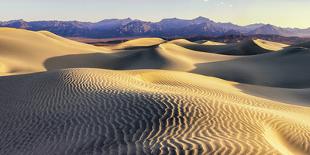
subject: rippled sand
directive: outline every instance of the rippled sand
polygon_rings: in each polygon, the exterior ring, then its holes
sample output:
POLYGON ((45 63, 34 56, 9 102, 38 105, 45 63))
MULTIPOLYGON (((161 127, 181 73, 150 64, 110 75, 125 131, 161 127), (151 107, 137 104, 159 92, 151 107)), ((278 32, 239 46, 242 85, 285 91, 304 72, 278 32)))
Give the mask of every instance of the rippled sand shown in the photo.
MULTIPOLYGON (((196 51, 184 44, 199 45, 182 40, 169 42, 156 38, 148 38, 136 40, 110 47, 97 47, 71 41, 47 32, 34 32, 12 29, 0 29, 0 108, 0 154, 191 154, 310 154, 310 119, 309 96, 308 68, 304 66, 302 74, 299 70, 306 62, 309 50, 301 47, 292 47, 281 50, 277 44, 260 40, 254 47, 266 51, 257 55, 222 55, 204 51, 196 51), (285 72, 285 69, 292 71, 294 67, 296 71, 295 75, 306 75, 301 77, 285 72), (261 70, 269 67, 269 74, 263 77, 261 70), (240 68, 240 74, 230 72, 240 68), (266 50, 270 45, 276 51, 266 50), (280 65, 286 61, 285 68, 280 65), (305 106, 297 105, 300 101, 305 106), (223 79, 208 76, 217 76, 223 79)), ((217 43, 209 43, 198 46, 233 46, 217 43)))

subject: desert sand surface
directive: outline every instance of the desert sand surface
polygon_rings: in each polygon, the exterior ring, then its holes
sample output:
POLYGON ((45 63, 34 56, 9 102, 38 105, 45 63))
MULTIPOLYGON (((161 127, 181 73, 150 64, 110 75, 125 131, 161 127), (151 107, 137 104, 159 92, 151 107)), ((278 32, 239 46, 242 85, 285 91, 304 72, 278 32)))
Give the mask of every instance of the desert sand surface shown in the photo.
POLYGON ((243 83, 276 87, 293 88, 309 88, 310 86, 309 80, 310 72, 308 68, 310 56, 310 49, 298 47, 290 47, 278 52, 276 52, 263 54, 238 58, 236 59, 225 61, 210 63, 206 63, 198 64, 197 67, 193 72, 201 74, 209 75, 232 81, 243 83))
POLYGON ((260 40, 251 40, 233 44, 209 42, 199 44, 184 40, 165 41, 159 38, 145 38, 133 40, 113 46, 97 47, 65 39, 48 32, 36 32, 0 27, 0 154, 142 154, 296 154, 305 155, 310 153, 310 93, 309 51, 307 47, 291 46, 260 40))
POLYGON ((109 154, 237 154, 257 154, 296 153, 305 154, 309 153, 310 130, 309 126, 310 108, 284 104, 244 94, 236 88, 234 83, 210 77, 181 72, 157 70, 127 71, 115 71, 99 69, 69 69, 63 70, 0 78, 1 93, 1 112, 1 137, 0 144, 2 153, 26 154, 35 153, 46 154, 51 151, 56 154, 66 153, 71 154, 94 154, 98 153, 109 154), (288 150, 277 150, 282 147, 288 150))
POLYGON ((63 38, 49 32, 42 31, 40 32, 34 32, 22 30, 7 28, 0 28, 0 46, 1 50, 0 55, 0 75, 9 74, 18 74, 22 72, 26 73, 29 72, 44 71, 45 69, 44 64, 43 66, 45 60, 52 57, 68 55, 73 54, 82 54, 93 53, 107 51, 102 47, 97 47, 85 44, 80 43, 63 38))
POLYGON ((215 53, 229 55, 253 55, 265 53, 282 50, 283 49, 289 45, 268 41, 263 40, 259 39, 253 40, 247 40, 232 44, 227 44, 209 41, 206 42, 201 44, 188 41, 189 40, 181 39, 177 39, 179 40, 174 40, 170 42, 185 48, 197 51, 202 51, 211 53, 215 53))

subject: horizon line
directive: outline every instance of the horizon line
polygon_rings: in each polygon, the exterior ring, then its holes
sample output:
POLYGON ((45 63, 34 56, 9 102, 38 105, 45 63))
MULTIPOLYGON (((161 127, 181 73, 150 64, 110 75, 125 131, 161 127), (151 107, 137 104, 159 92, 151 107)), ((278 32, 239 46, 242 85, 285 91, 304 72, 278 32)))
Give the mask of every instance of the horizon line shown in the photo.
POLYGON ((258 24, 270 25, 275 26, 281 28, 301 29, 310 29, 310 26, 304 27, 293 27, 283 26, 275 24, 269 23, 260 22, 247 24, 237 24, 233 22, 219 22, 212 19, 208 17, 202 16, 196 16, 198 17, 190 18, 171 17, 169 17, 160 19, 155 21, 156 20, 143 20, 143 19, 127 17, 123 18, 117 18, 113 17, 109 18, 103 18, 102 20, 94 21, 87 21, 75 19, 70 20, 58 19, 43 19, 33 20, 29 20, 22 18, 18 19, 6 20, 0 20, 0 22, 4 22, 17 21, 21 20, 27 22, 47 21, 51 21, 68 22, 76 22, 93 23, 97 23, 106 20, 119 20, 130 19, 134 21, 139 21, 155 23, 161 22, 162 20, 169 19, 189 20, 193 20, 199 18, 205 18, 210 20, 216 23, 227 23, 239 26, 248 26, 258 24))

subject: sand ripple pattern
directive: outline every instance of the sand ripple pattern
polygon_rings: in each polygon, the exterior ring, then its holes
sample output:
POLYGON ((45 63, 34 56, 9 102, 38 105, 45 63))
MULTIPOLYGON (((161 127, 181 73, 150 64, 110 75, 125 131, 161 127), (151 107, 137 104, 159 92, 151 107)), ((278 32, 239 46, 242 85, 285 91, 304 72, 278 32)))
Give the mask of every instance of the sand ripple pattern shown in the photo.
POLYGON ((164 71, 145 70, 141 71, 115 71, 95 69, 68 69, 66 70, 5 77, 0 77, 0 154, 88 154, 92 155, 107 154, 181 154, 269 154, 310 154, 310 108, 288 105, 244 94, 232 85, 234 84, 223 80, 187 73, 164 71), (279 150, 279 148, 286 148, 286 150, 279 150))

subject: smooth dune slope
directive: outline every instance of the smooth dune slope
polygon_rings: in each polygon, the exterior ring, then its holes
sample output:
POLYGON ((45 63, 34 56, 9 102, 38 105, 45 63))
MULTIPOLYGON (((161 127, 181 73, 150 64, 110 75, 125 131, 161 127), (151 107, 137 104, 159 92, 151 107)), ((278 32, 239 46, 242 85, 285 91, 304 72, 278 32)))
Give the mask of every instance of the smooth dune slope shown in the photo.
POLYGON ((18 74, 30 72, 45 71, 44 63, 47 59, 58 56, 61 56, 73 54, 100 53, 110 50, 107 49, 93 46, 72 41, 58 36, 46 31, 36 32, 29 31, 17 29, 7 28, 0 28, 0 75, 18 74))
POLYGON ((66 70, 4 77, 0 77, 0 123, 0 154, 7 154, 158 154, 294 154, 310 154, 310 108, 284 104, 244 94, 234 86, 237 84, 219 79, 187 73, 155 70, 133 71, 117 71, 94 69, 68 69, 66 70))
POLYGON ((306 106, 310 107, 310 88, 303 88, 299 89, 285 88, 273 87, 254 85, 242 84, 238 84, 237 88, 239 88, 244 92, 253 95, 263 98, 267 98, 273 100, 285 103, 306 106))
POLYGON ((291 47, 278 52, 277 52, 245 57, 241 57, 236 59, 211 63, 204 63, 197 65, 197 68, 191 72, 211 76, 215 76, 226 80, 235 81, 242 83, 252 84, 259 85, 275 87, 290 88, 310 88, 310 73, 309 69, 310 61, 310 49, 303 48, 299 47, 291 47))
POLYGON ((238 43, 228 44, 219 43, 215 42, 211 42, 209 41, 202 44, 200 44, 188 41, 184 39, 179 39, 177 40, 171 41, 171 43, 193 50, 198 51, 202 51, 211 53, 215 53, 229 55, 254 55, 266 53, 274 51, 278 51, 283 49, 289 45, 263 40, 259 39, 253 40, 246 40, 238 43))

